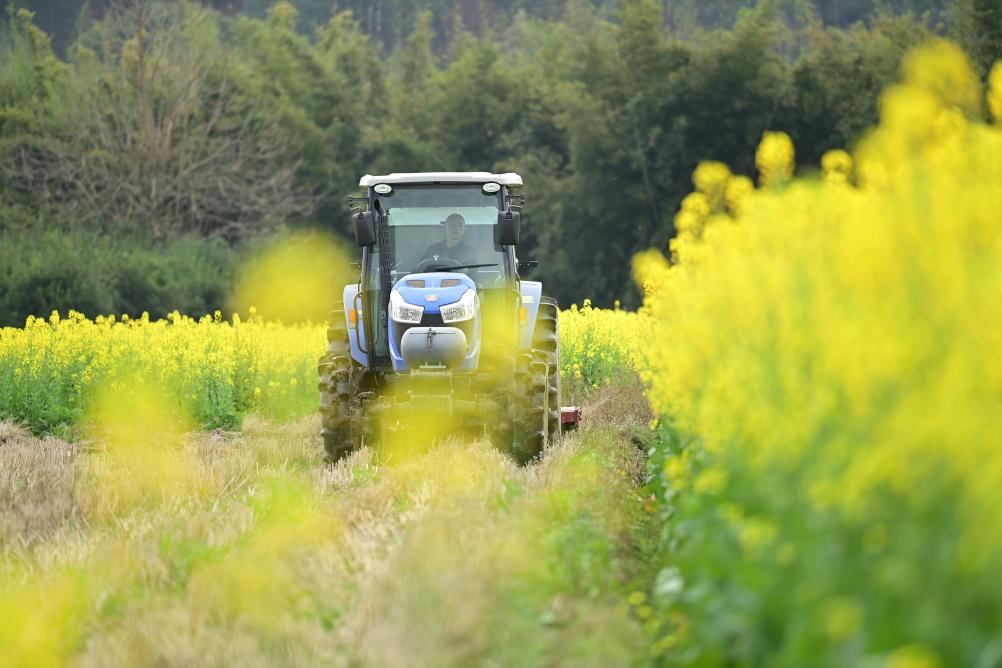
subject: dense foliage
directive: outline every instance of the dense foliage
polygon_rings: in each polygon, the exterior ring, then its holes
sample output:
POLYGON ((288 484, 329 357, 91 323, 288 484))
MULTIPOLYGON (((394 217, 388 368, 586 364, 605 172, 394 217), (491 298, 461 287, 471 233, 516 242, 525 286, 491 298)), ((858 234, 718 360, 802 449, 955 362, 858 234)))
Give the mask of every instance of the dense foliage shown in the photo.
POLYGON ((880 665, 929 667, 997 664, 1002 595, 997 574, 1002 562, 999 524, 1002 483, 997 437, 1000 390, 998 302, 1002 285, 1002 186, 1002 63, 995 65, 987 98, 965 54, 948 43, 935 43, 906 57, 903 84, 888 88, 882 99, 880 124, 852 155, 836 150, 822 158, 822 177, 793 179, 792 142, 784 135, 768 135, 755 155, 761 173, 759 189, 718 162, 701 165, 693 177, 698 190, 686 198, 676 220, 681 234, 672 246, 674 265, 653 251, 638 261, 638 273, 649 291, 644 307, 656 329, 643 366, 652 405, 663 417, 663 442, 652 462, 666 524, 667 563, 654 590, 661 613, 656 649, 668 664, 804 666, 880 665))
MULTIPOLYGON (((436 50, 447 50, 458 35, 465 30, 481 36, 496 27, 510 23, 521 15, 536 19, 561 20, 578 5, 590 5, 604 15, 615 14, 618 0, 406 0, 295 0, 299 12, 298 27, 303 33, 325 24, 339 11, 351 11, 362 29, 388 53, 403 44, 412 30, 417 16, 425 10, 432 14, 436 50)), ((964 4, 963 11, 978 4, 963 0, 959 3, 943 0, 784 0, 774 4, 784 13, 784 19, 792 23, 816 20, 830 26, 848 27, 857 22, 868 22, 881 13, 913 13, 934 25, 952 17, 957 4, 964 4)), ((112 8, 135 4, 136 0, 17 0, 14 4, 37 12, 40 27, 54 35, 57 50, 63 52, 73 40, 81 20, 85 23, 98 19, 112 8)), ((680 35, 733 27, 741 12, 757 5, 756 0, 666 0, 661 3, 661 18, 666 28, 680 35)), ((275 0, 201 0, 203 4, 231 16, 242 15, 263 18, 275 0)), ((11 4, 11 0, 0 0, 0 10, 11 4)))
MULTIPOLYGON (((528 3, 484 10, 504 17, 477 28, 464 4, 458 14, 465 29, 445 34, 443 9, 431 1, 425 14, 409 3, 375 3, 307 21, 288 1, 258 6, 222 3, 222 12, 191 3, 115 3, 116 10, 85 13, 76 42, 57 51, 24 11, 10 15, 0 41, 0 227, 16 233, 40 227, 167 239, 182 234, 218 238, 233 246, 281 224, 318 226, 348 235, 344 198, 364 172, 488 169, 521 171, 529 193, 523 254, 543 260, 537 277, 563 302, 639 303, 627 266, 634 251, 665 246, 675 232, 672 216, 700 159, 722 160, 740 173, 752 173, 751 155, 764 130, 784 130, 794 138, 802 165, 813 165, 828 148, 851 145, 876 118, 876 92, 894 77, 901 54, 934 30, 962 31, 982 63, 1000 48, 994 15, 977 0, 963 0, 946 11, 939 4, 896 3, 895 10, 935 10, 934 14, 894 16, 861 2, 856 10, 868 23, 846 28, 825 3, 764 3, 737 13, 746 2, 721 3, 717 18, 699 17, 691 30, 670 25, 687 4, 626 0, 609 5, 528 3), (370 24, 377 9, 395 37, 390 40, 370 24)), ((19 325, 27 314, 46 315, 53 304, 41 298, 4 322, 19 325)))
POLYGON ((224 244, 190 236, 182 236, 154 243, 129 237, 116 238, 87 232, 34 229, 22 232, 0 229, 0 324, 23 326, 27 314, 48 315, 53 309, 65 313, 71 309, 90 314, 128 314, 138 318, 145 310, 155 319, 165 317, 174 310, 197 314, 211 313, 222 304, 229 304, 227 292, 235 271, 234 265, 239 258, 224 244))
POLYGON ((616 309, 595 309, 587 299, 580 308, 575 304, 560 314, 561 362, 565 386, 579 383, 584 390, 596 389, 604 385, 621 383, 637 373, 642 361, 644 349, 653 324, 643 311, 639 312, 616 309))

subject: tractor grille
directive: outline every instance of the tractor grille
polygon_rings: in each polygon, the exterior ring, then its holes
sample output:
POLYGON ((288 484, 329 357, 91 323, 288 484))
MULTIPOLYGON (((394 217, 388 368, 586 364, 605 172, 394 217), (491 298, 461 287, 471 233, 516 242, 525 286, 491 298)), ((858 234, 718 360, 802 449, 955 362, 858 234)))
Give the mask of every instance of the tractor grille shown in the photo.
POLYGON ((448 326, 455 327, 462 330, 467 339, 468 344, 472 343, 471 339, 472 337, 473 319, 468 320, 457 323, 444 323, 440 314, 435 314, 425 313, 419 325, 395 323, 395 342, 398 350, 399 350, 404 333, 411 328, 416 326, 421 327, 435 327, 448 326))
POLYGON ((426 314, 422 315, 421 326, 448 326, 455 327, 463 331, 468 343, 470 343, 472 332, 473 319, 466 320, 456 323, 444 323, 440 314, 426 314))

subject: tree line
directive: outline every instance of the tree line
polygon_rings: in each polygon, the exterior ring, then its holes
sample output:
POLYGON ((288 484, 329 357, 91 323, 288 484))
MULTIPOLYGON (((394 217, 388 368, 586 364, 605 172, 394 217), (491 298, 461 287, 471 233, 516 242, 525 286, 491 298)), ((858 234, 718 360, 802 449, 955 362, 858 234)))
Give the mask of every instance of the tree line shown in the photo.
MULTIPOLYGON (((536 19, 562 20, 570 13, 568 9, 580 0, 295 0, 298 13, 297 28, 308 33, 325 24, 339 12, 350 11, 358 22, 359 28, 374 39, 384 51, 391 52, 404 43, 413 29, 417 16, 423 11, 431 12, 437 50, 447 49, 460 27, 481 37, 493 26, 511 22, 520 14, 536 19)), ((876 15, 911 13, 931 26, 944 25, 956 12, 956 3, 949 0, 769 0, 793 23, 815 21, 826 26, 846 28, 858 22, 870 22, 876 15)), ((12 4, 35 11, 39 26, 52 36, 56 53, 64 53, 81 27, 123 6, 129 0, 0 0, 0 10, 12 4)), ((698 30, 732 29, 740 13, 759 4, 758 0, 658 0, 663 26, 678 36, 690 36, 698 30)), ((202 4, 230 16, 242 15, 263 19, 274 0, 201 0, 202 4)), ((614 17, 619 0, 585 0, 603 17, 614 17)))
MULTIPOLYGON (((950 33, 965 43, 983 72, 1002 52, 1002 13, 991 0, 881 3, 824 1, 691 3, 644 0, 497 3, 432 0, 423 3, 338 1, 336 12, 305 25, 297 5, 315 11, 320 3, 291 2, 117 2, 95 2, 82 8, 73 42, 58 50, 29 10, 10 7, 0 43, 0 252, 9 263, 1 272, 0 320, 10 323, 73 300, 71 286, 87 268, 47 269, 10 249, 35 247, 54 234, 111 246, 193 257, 189 245, 201 239, 212 248, 199 257, 223 264, 249 242, 286 229, 308 226, 349 234, 344 199, 364 173, 439 170, 519 171, 526 181, 525 245, 519 253, 543 261, 535 273, 564 304, 588 297, 601 304, 638 302, 630 275, 630 259, 638 249, 667 246, 678 201, 691 189, 690 172, 700 160, 717 159, 753 175, 753 150, 765 130, 785 130, 795 139, 798 163, 812 169, 826 149, 851 145, 876 118, 878 92, 897 76, 901 54, 936 31, 950 33), (854 7, 867 21, 845 28, 825 19, 825 13, 854 7), (688 7, 693 17, 685 34, 672 27, 688 7), (470 18, 476 10, 491 20, 480 24, 470 18), (382 6, 379 31, 370 13, 382 6)), ((159 308, 172 302, 212 310, 224 288, 209 288, 203 270, 198 287, 174 279, 147 286, 159 308)), ((115 309, 127 302, 110 293, 100 304, 115 309)), ((207 272, 225 281, 228 268, 207 272)))

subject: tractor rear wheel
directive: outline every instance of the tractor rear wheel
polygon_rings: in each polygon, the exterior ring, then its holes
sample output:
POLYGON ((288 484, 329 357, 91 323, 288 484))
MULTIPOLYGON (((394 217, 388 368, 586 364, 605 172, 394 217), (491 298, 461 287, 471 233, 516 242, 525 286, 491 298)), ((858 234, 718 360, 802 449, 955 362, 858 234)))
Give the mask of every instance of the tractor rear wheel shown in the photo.
POLYGON ((557 300, 542 296, 534 334, 533 348, 545 352, 547 367, 547 422, 548 442, 552 445, 561 438, 561 418, 560 414, 561 398, 561 364, 559 330, 559 310, 557 300))
POLYGON ((531 350, 521 356, 516 375, 516 406, 517 414, 512 453, 519 465, 525 464, 541 455, 547 447, 557 442, 561 435, 560 409, 561 393, 559 326, 558 322, 559 312, 556 300, 545 296, 541 300, 534 331, 531 350))
POLYGON ((546 446, 548 435, 548 404, 546 355, 544 351, 534 349, 520 356, 516 377, 516 415, 512 454, 518 465, 524 465, 541 455, 546 446))
POLYGON ((331 463, 335 463, 359 445, 359 440, 352 430, 350 393, 352 365, 351 355, 343 310, 337 309, 330 313, 331 323, 328 329, 328 346, 326 354, 320 358, 318 370, 319 374, 320 406, 322 421, 321 435, 324 443, 325 459, 331 463))

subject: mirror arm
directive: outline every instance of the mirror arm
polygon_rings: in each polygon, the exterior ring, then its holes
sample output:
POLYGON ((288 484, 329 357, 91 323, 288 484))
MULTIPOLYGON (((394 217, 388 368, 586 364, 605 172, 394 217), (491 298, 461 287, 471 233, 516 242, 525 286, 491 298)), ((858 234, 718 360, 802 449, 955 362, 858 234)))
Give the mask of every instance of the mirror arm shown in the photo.
POLYGON ((510 194, 506 195, 506 200, 508 204, 509 208, 522 208, 525 204, 526 198, 526 194, 522 193, 518 194, 510 194))

